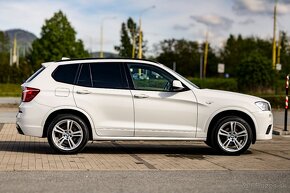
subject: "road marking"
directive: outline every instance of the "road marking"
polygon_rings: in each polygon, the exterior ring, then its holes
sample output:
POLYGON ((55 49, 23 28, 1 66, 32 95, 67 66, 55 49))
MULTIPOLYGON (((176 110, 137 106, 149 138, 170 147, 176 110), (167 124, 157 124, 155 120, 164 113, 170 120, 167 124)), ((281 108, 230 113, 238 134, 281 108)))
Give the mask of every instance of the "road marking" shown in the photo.
MULTIPOLYGON (((230 171, 234 171, 231 169, 226 167, 214 162, 209 160, 210 159, 205 158, 205 161, 209 162, 224 169, 230 171)), ((212 158, 212 156, 207 156, 208 158, 212 158)))
POLYGON ((279 157, 283 159, 290 160, 290 158, 289 158, 275 154, 271 153, 265 151, 259 150, 252 148, 253 150, 263 153, 277 157, 279 157))
POLYGON ((4 125, 3 123, 0 123, 0 133, 4 125))
POLYGON ((112 142, 113 145, 122 149, 123 149, 124 152, 128 154, 138 162, 134 162, 137 164, 143 164, 149 169, 156 169, 154 170, 158 169, 153 165, 148 162, 140 157, 138 155, 134 154, 127 149, 125 148, 121 145, 115 142, 112 142))

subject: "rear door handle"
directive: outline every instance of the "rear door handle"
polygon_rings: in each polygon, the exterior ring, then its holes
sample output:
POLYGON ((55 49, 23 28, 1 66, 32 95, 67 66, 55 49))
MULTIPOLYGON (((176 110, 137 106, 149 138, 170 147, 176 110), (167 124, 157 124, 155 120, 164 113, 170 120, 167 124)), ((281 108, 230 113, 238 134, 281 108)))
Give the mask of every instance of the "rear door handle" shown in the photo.
POLYGON ((80 94, 90 94, 91 92, 87 90, 79 90, 75 93, 80 94))
POLYGON ((133 96, 135 97, 133 98, 139 98, 140 99, 145 98, 149 98, 149 96, 144 94, 137 94, 133 96))

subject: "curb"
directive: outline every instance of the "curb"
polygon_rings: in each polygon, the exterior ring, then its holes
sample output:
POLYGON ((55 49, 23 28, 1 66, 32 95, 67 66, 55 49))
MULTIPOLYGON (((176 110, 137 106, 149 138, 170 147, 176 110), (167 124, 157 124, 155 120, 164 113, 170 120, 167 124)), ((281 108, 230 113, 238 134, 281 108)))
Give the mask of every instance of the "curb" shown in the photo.
POLYGON ((284 129, 277 127, 273 127, 273 129, 272 134, 275 135, 290 135, 290 131, 288 130, 289 131, 284 131, 284 129))

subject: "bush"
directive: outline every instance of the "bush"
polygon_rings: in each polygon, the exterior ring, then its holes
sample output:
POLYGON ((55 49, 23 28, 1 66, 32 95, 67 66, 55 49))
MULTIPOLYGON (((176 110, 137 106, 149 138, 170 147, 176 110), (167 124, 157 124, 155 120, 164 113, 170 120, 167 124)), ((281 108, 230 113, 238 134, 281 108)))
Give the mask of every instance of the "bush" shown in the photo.
POLYGON ((272 90, 273 84, 274 73, 271 66, 271 61, 260 54, 256 52, 252 52, 248 57, 243 60, 238 68, 237 76, 238 80, 238 86, 239 90, 248 92, 253 93, 257 92, 262 93, 267 93, 272 90))
POLYGON ((187 79, 189 80, 201 88, 217 89, 220 90, 234 91, 238 91, 237 83, 236 79, 228 78, 230 79, 220 78, 208 78, 204 79, 194 78, 191 77, 187 79))
POLYGON ((273 108, 277 109, 281 108, 285 108, 285 95, 263 95, 265 96, 261 95, 263 96, 258 96, 260 97, 270 102, 270 103, 272 107, 273 108))

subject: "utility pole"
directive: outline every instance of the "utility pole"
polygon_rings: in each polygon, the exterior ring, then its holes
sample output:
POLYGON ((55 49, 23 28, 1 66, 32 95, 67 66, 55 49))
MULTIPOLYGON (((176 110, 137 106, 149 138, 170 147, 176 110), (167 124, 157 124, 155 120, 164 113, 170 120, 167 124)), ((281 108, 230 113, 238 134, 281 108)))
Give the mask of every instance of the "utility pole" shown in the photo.
POLYGON ((204 54, 204 62, 203 75, 204 79, 206 76, 206 71, 207 65, 208 51, 208 32, 207 30, 206 35, 205 47, 204 54))
POLYGON ((99 57, 102 58, 104 57, 103 50, 103 20, 100 27, 100 50, 99 57))
POLYGON ((281 64, 280 61, 281 47, 282 31, 279 31, 279 38, 278 42, 277 55, 277 64, 281 64))
POLYGON ((143 52, 142 49, 142 40, 143 42, 142 38, 141 23, 141 17, 140 15, 139 22, 139 43, 138 47, 139 45, 138 54, 138 58, 141 59, 142 59, 143 52))
POLYGON ((142 40, 143 42, 142 38, 141 23, 141 17, 140 15, 139 22, 139 40, 138 47, 139 45, 138 52, 138 58, 141 59, 142 59, 142 53, 143 55, 142 46, 142 40))
POLYGON ((277 5, 277 1, 279 0, 275 0, 274 11, 274 19, 273 34, 273 43, 272 58, 272 68, 275 69, 276 65, 276 17, 277 5))
POLYGON ((104 21, 106 20, 113 19, 117 18, 114 16, 112 17, 106 17, 101 20, 100 33, 100 51, 99 56, 100 58, 104 58, 103 47, 103 38, 104 40, 103 35, 103 29, 104 21))
POLYGON ((142 59, 143 52, 142 50, 143 34, 141 26, 142 25, 141 18, 142 14, 147 11, 151 9, 154 9, 155 7, 155 5, 152 6, 147 8, 142 11, 141 12, 139 18, 139 41, 138 45, 139 43, 138 48, 138 58, 141 59, 142 59))
POLYGON ((132 58, 135 58, 135 47, 136 43, 135 32, 134 28, 132 28, 132 42, 133 40, 132 45, 132 58))

